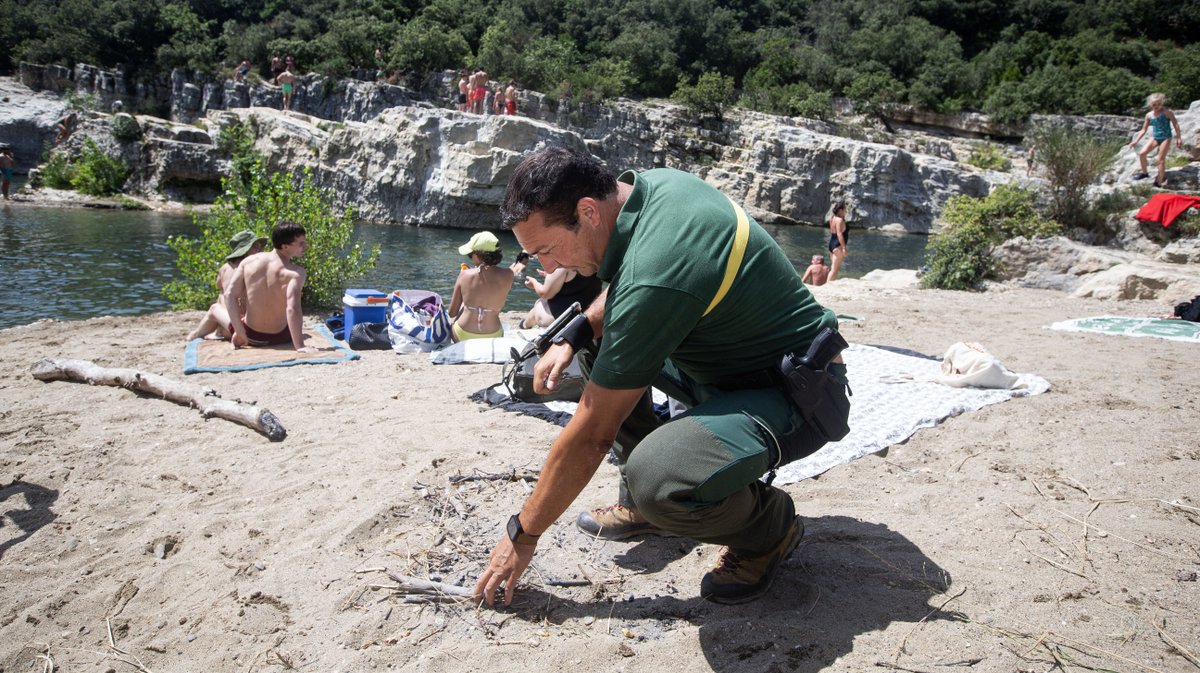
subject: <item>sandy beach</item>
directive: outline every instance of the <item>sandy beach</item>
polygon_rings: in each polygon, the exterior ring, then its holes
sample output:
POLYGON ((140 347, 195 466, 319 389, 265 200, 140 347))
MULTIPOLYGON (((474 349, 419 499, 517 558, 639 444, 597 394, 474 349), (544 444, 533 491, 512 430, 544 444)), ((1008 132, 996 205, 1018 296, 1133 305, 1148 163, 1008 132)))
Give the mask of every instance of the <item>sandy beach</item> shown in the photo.
MULTIPOLYGON (((896 288, 843 279, 814 292, 829 307, 864 319, 843 327, 851 343, 895 346, 938 356, 960 339, 982 343, 1014 371, 1035 373, 1051 382, 1051 391, 954 417, 894 447, 786 488, 806 521, 807 535, 765 599, 741 606, 719 606, 699 598, 699 582, 718 550, 674 537, 598 543, 576 530, 569 512, 547 533, 513 607, 501 610, 405 598, 385 571, 471 587, 506 518, 520 506, 558 428, 540 420, 482 406, 467 395, 501 380, 500 365, 432 365, 426 356, 371 351, 355 362, 187 376, 181 373, 185 336, 199 312, 32 324, 0 333, 0 673, 35 671, 558 671, 969 671, 977 673, 1103 670, 1175 673, 1200 670, 1200 460, 1198 344, 1045 330, 1055 321, 1099 315, 1157 316, 1171 309, 1163 303, 1077 299, 1052 291, 997 287, 983 294, 896 288), (222 396, 270 408, 289 431, 282 443, 174 403, 112 387, 34 380, 28 368, 42 357, 87 359, 108 367, 130 367, 212 387, 222 396)), ((616 467, 605 464, 571 511, 608 504, 616 493, 616 467)))

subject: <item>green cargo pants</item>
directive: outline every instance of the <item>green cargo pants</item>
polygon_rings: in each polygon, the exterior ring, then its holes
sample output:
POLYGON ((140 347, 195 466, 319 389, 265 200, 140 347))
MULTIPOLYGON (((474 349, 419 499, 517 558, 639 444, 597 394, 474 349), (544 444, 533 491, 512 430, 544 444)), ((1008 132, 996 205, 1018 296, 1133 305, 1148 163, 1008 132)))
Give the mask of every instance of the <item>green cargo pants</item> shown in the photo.
MULTIPOLYGON (((667 531, 702 542, 729 546, 741 554, 756 555, 768 551, 785 535, 796 513, 790 495, 759 480, 778 463, 781 443, 789 449, 784 453, 796 457, 811 454, 825 443, 807 425, 780 389, 765 388, 730 391, 692 381, 668 361, 654 386, 689 407, 685 413, 664 422, 654 413, 648 390, 622 426, 613 449, 621 472, 620 504, 638 510, 650 522, 667 531)), ((586 351, 580 361, 585 377, 590 373, 591 357, 586 351)), ((843 367, 836 372, 844 381, 843 367)))

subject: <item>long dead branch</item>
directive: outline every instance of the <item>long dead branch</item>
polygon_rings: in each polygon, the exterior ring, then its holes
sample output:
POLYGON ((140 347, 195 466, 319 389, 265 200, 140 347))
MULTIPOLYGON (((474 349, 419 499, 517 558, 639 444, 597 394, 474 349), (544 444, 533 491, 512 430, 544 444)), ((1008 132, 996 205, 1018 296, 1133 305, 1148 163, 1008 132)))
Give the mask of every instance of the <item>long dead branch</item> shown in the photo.
POLYGON ((280 441, 286 437, 286 430, 277 418, 268 410, 239 402, 223 400, 211 389, 128 368, 105 368, 87 360, 53 359, 42 359, 31 366, 31 376, 42 381, 71 380, 90 384, 115 386, 150 394, 187 406, 198 409, 204 418, 216 417, 242 424, 263 434, 272 441, 280 441))

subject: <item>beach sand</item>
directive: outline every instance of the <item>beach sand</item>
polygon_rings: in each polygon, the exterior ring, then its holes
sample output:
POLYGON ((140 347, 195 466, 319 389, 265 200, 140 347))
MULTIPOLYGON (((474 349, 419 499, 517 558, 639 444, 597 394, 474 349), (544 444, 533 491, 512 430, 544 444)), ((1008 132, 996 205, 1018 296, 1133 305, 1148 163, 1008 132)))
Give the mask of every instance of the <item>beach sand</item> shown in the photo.
POLYGON ((617 469, 605 463, 573 507, 545 536, 512 609, 405 602, 384 570, 471 586, 506 520, 526 497, 526 482, 486 476, 537 471, 558 428, 538 420, 484 407, 466 396, 501 379, 499 365, 433 366, 426 357, 371 350, 358 362, 183 377, 183 337, 201 314, 193 312, 32 324, 0 334, 0 671, 104 671, 500 671, 875 671, 879 670, 1000 672, 1098 669, 1179 672, 1200 668, 1200 519, 1199 344, 1043 330, 1054 321, 1104 314, 1154 316, 1169 310, 1164 304, 1073 299, 1057 292, 999 287, 983 294, 890 288, 850 279, 815 289, 828 307, 865 319, 843 328, 851 343, 897 346, 939 356, 956 340, 981 342, 1013 370, 1049 379, 1052 391, 951 418, 891 449, 784 488, 794 496, 808 532, 765 599, 739 606, 719 606, 698 598, 699 582, 718 550, 676 538, 596 543, 573 528, 574 512, 613 501, 617 469), (33 380, 28 368, 41 357, 80 358, 212 386, 223 398, 255 402, 277 414, 290 434, 277 444, 231 421, 204 419, 193 409, 118 388, 33 380), (553 586, 557 580, 591 580, 586 586, 553 586), (481 477, 452 485, 451 476, 481 477))

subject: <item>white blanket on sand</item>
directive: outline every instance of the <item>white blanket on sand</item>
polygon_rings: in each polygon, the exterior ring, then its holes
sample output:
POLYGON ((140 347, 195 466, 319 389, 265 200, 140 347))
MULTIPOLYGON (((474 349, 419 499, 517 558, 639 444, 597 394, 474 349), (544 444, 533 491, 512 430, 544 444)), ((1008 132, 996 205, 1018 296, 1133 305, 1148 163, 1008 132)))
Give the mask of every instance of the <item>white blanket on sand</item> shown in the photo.
MULTIPOLYGON (((941 360, 909 352, 862 345, 851 345, 844 353, 851 390, 850 433, 841 441, 829 444, 811 456, 783 467, 777 473, 777 483, 792 483, 821 474, 834 467, 883 450, 908 438, 921 428, 932 427, 946 418, 1019 397, 1043 393, 1051 387, 1045 379, 1031 374, 1017 374, 1018 382, 1013 390, 949 386, 934 381, 941 373, 941 360)), ((570 402, 546 403, 553 411, 573 413, 577 404, 570 402)), ((666 399, 655 389, 655 403, 666 399)))
POLYGON ((1031 374, 1019 374, 1018 388, 1012 390, 951 387, 931 380, 940 374, 941 360, 863 345, 852 345, 842 353, 846 361, 851 391, 850 433, 840 441, 829 444, 811 456, 783 467, 778 472, 777 483, 791 483, 820 474, 834 467, 882 450, 906 439, 921 428, 932 427, 946 418, 1018 397, 1039 394, 1050 388, 1046 380, 1031 374), (916 379, 902 382, 888 382, 902 379, 916 379))

